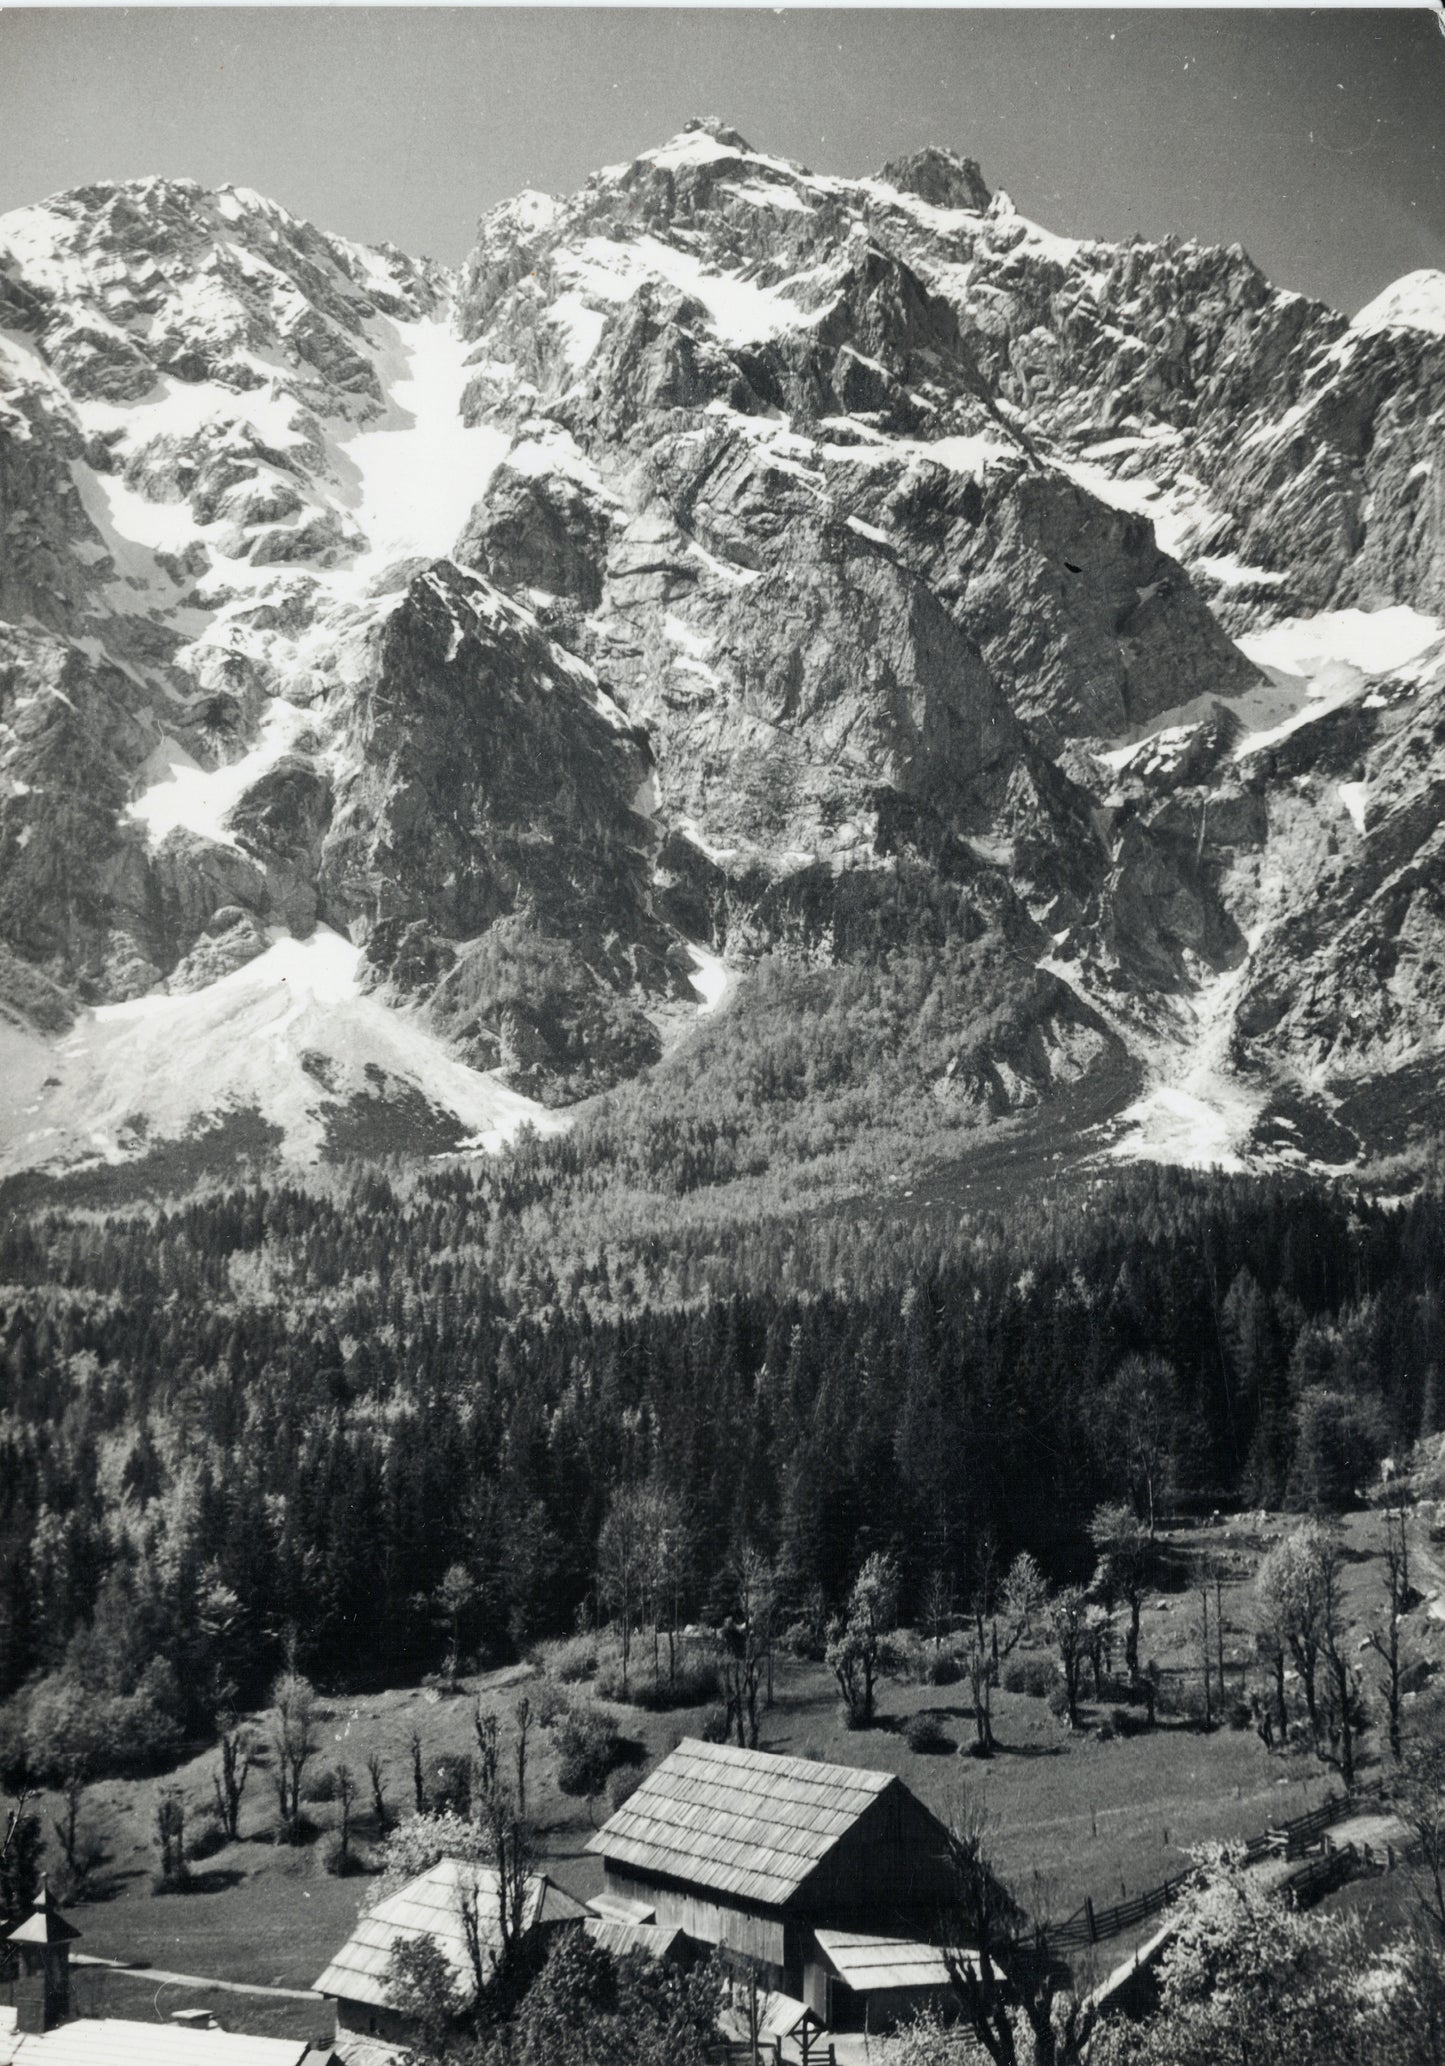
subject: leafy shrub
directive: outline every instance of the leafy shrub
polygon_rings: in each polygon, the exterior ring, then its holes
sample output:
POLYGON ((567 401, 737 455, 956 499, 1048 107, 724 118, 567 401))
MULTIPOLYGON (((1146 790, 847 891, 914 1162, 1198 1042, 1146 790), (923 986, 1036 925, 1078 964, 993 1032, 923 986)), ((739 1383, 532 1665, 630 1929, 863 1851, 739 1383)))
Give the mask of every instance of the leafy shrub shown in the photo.
POLYGON ((1069 1709, 1066 1686, 1060 1681, 1054 1685, 1048 1696, 1048 1709, 1051 1715, 1060 1720, 1067 1718, 1069 1709))
POLYGON ((337 1775, 332 1767, 317 1767, 305 1779, 302 1789, 302 1798, 310 1803, 329 1804, 337 1799, 337 1775))
POLYGON ((1100 1719, 1096 1726, 1095 1732, 1096 1740, 1102 1743, 1112 1742, 1116 1736, 1116 1728, 1111 1716, 1105 1716, 1100 1719))
POLYGON ((541 1680, 537 1704, 537 1719, 541 1727, 550 1728, 570 1710, 570 1698, 564 1686, 549 1678, 541 1680))
POLYGON ((424 1933, 413 1938, 397 1938, 392 1945, 385 1976, 386 1996, 399 2013, 415 2024, 424 2055, 434 2058, 442 2057, 449 2048, 454 2034, 453 2024, 465 2005, 456 1970, 434 1936, 424 1933))
POLYGON ((1003 1669, 1003 1687, 1007 1692, 1048 1699, 1059 1685, 1059 1677, 1052 1660, 1042 1657, 1021 1657, 1009 1661, 1003 1669))
POLYGON ((1114 1735, 1123 1738, 1130 1738, 1147 1732, 1147 1719, 1143 1714, 1131 1707, 1116 1705, 1111 1710, 1109 1718, 1114 1735))
POLYGON ((592 1678, 598 1672, 599 1652, 596 1636, 589 1634, 579 1634, 558 1645, 549 1660, 549 1670, 553 1676, 564 1683, 573 1684, 592 1678))
POLYGON ((914 1630, 900 1628, 892 1632, 890 1640, 890 1656, 893 1675, 904 1682, 921 1685, 929 1682, 929 1664, 931 1657, 931 1645, 914 1630))
POLYGON ((636 1702, 640 1684, 639 1676, 630 1672, 625 1690, 620 1656, 613 1656, 599 1663, 593 1682, 592 1690, 595 1697, 614 1703, 629 1704, 636 1702))
POLYGON ((826 1632, 810 1619, 799 1619, 789 1624, 781 1634, 780 1646, 791 1655, 807 1661, 822 1662, 826 1651, 826 1632))
POLYGON ((952 1741, 945 1733, 937 1717, 925 1711, 914 1714, 906 1724, 904 1732, 906 1742, 911 1750, 918 1753, 939 1753, 952 1749, 952 1741))
POLYGON ((565 1794, 591 1797, 600 1792, 621 1754, 616 1721, 612 1716, 595 1707, 579 1706, 569 1709, 557 1731, 558 1785, 565 1794))
POLYGON ((166 1659, 154 1657, 130 1692, 111 1693, 95 1690, 63 1669, 48 1675, 30 1691, 21 1708, 25 1760, 35 1778, 57 1784, 69 1769, 84 1768, 90 1777, 143 1775, 161 1769, 174 1758, 181 1745, 180 1696, 175 1671, 166 1659))
MULTIPOLYGON (((665 1671, 656 1676, 634 1681, 631 1692, 631 1703, 649 1712, 662 1712, 683 1707, 693 1707, 717 1699, 721 1690, 721 1677, 717 1661, 709 1656, 679 1660, 672 1680, 665 1671)), ((602 1680, 599 1676, 597 1691, 603 1692, 602 1680)))
POLYGON ((382 1873, 366 1905, 371 1908, 434 1866, 443 1857, 453 1857, 468 1863, 487 1863, 489 1858, 488 1838, 478 1826, 450 1813, 431 1813, 406 1817, 388 1835, 381 1855, 382 1873))
POLYGON ((607 1794, 610 1811, 616 1812, 637 1789, 642 1782, 643 1774, 638 1766, 630 1765, 619 1767, 611 1773, 607 1787, 607 1794))
POLYGON ((1237 1700, 1231 1704, 1228 1714, 1229 1725, 1232 1730, 1243 1731, 1251 1726, 1253 1718, 1252 1711, 1247 1701, 1237 1700))
POLYGON ((697 1734, 704 1743, 721 1744, 728 1740, 728 1722, 726 1710, 720 1703, 707 1710, 699 1720, 697 1727, 697 1734))
POLYGON ((958 1654, 913 1630, 899 1629, 890 1636, 890 1665, 895 1676, 913 1684, 946 1686, 957 1683, 963 1675, 963 1667, 958 1654))

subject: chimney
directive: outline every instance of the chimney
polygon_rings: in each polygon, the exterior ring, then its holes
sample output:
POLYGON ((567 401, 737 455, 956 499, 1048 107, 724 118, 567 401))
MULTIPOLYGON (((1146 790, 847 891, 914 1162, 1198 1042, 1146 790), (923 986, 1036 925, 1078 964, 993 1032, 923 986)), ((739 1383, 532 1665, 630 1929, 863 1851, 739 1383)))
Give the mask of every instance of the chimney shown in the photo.
POLYGON ((42 1880, 40 1892, 31 1915, 9 1932, 7 1941, 16 1948, 22 1965, 15 1992, 18 2034, 37 2035, 53 2029, 70 2015, 70 1947, 82 1934, 64 1917, 50 1890, 47 1878, 42 1880))

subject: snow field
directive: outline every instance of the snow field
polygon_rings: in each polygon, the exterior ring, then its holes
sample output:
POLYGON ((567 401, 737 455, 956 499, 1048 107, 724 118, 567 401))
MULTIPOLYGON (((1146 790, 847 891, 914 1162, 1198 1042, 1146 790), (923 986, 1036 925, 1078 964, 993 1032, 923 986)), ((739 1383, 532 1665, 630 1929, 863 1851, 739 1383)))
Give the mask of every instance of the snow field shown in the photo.
POLYGON ((121 1161, 127 1120, 138 1111, 147 1114, 153 1138, 173 1138, 227 1110, 256 1106, 284 1129, 287 1155, 314 1161, 324 1144, 327 1094, 301 1058, 323 1056, 340 1098, 375 1090, 364 1071, 370 1063, 454 1117, 473 1146, 494 1149, 528 1122, 544 1133, 558 1132, 568 1121, 454 1060, 423 1024, 362 991, 359 979, 360 950, 336 933, 321 927, 305 941, 278 934, 262 955, 201 991, 173 997, 160 993, 88 1011, 58 1047, 40 1046, 50 1073, 61 1076, 60 1087, 7 1110, 0 1131, 0 1163, 20 1164, 56 1154, 121 1161), (171 1066, 176 1054, 186 1055, 184 1071, 171 1066))

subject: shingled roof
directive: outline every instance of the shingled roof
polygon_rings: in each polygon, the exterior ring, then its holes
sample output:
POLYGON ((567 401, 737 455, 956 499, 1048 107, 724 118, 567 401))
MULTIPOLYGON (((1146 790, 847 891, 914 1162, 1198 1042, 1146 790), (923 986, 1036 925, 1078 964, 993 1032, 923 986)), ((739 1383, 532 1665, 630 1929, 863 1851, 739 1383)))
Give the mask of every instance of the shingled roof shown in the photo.
POLYGON ((951 1984, 950 1956, 956 1967, 977 1966, 976 1954, 954 1950, 951 1954, 936 1946, 898 1938, 836 1930, 817 1929, 814 1939, 841 1977, 855 1992, 868 1993, 917 1989, 945 1989, 951 1984))
MULTIPOLYGON (((376 2006, 389 2005, 390 1959, 396 1943, 432 1937, 451 1966, 459 1988, 469 2000, 475 1983, 460 1906, 463 1892, 476 1892, 478 1929, 484 1958, 489 1968, 495 1964, 501 1941, 497 1875, 490 1868, 445 1858, 361 1917, 352 1935, 314 1984, 318 1994, 376 2006)), ((542 1922, 583 1919, 587 1912, 544 1877, 528 1878, 522 1928, 524 1935, 542 1922)))
POLYGON ((312 2051, 306 2039, 257 2037, 217 2030, 187 2029, 145 2021, 88 2017, 67 2021, 44 2033, 19 2034, 14 2009, 0 2007, 0 2066, 80 2066, 301 2066, 307 2055, 318 2066, 328 2053, 312 2051))
POLYGON ((896 1780, 892 1774, 832 1765, 685 1739, 604 1825, 587 1846, 611 1864, 665 1876, 766 1906, 783 1907, 833 1848, 896 1780))

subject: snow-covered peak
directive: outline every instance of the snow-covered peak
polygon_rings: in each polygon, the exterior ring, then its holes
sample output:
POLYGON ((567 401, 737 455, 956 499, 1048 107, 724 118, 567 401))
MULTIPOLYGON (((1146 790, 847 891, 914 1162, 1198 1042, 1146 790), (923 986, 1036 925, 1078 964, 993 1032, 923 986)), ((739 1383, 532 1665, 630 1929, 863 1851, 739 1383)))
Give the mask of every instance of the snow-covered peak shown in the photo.
POLYGON ((663 145, 642 154, 642 161, 665 167, 706 164, 730 157, 741 158, 752 156, 752 147, 740 134, 716 117, 694 118, 684 125, 684 129, 663 145))
POLYGON ((447 284, 433 267, 412 260, 390 246, 366 247, 326 233, 274 202, 244 187, 205 188, 193 180, 151 178, 76 188, 0 216, 0 281, 28 300, 26 328, 86 321, 139 344, 181 332, 255 336, 256 327, 283 327, 308 306, 350 329, 377 311, 421 315, 435 305, 447 284))
POLYGON ((1426 268, 1404 275, 1392 283, 1354 317, 1352 327, 1356 332, 1371 333, 1392 328, 1412 328, 1445 337, 1445 271, 1426 268))

